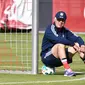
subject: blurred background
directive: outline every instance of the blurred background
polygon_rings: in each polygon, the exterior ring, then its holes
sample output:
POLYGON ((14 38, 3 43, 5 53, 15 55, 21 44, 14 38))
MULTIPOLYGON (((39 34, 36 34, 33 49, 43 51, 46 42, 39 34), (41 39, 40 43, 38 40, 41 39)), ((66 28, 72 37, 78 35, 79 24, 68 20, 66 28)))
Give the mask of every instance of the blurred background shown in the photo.
MULTIPOLYGON (((85 32, 85 23, 84 25, 85 21, 85 0, 39 0, 39 31, 43 32, 45 29, 47 25, 52 23, 55 15, 57 11, 58 11, 62 10, 66 12, 68 17, 67 20, 66 24, 67 28, 71 29, 74 32, 85 32)), ((32 0, 0 0, 0 28, 3 29, 4 29, 3 24, 7 24, 5 25, 9 28, 7 29, 16 29, 14 28, 21 29, 32 29, 32 0)))

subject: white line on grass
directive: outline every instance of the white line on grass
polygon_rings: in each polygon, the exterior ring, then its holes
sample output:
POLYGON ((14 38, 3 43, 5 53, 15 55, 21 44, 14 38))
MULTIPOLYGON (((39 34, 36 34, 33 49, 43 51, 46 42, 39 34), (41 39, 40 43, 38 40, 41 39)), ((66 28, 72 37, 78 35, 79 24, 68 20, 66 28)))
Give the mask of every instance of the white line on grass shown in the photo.
POLYGON ((1 81, 0 85, 4 85, 13 84, 28 84, 41 83, 52 83, 63 82, 67 82, 78 81, 85 80, 85 77, 81 77, 83 78, 72 79, 66 80, 60 80, 48 81, 33 81, 21 82, 4 82, 6 83, 2 82, 1 81))

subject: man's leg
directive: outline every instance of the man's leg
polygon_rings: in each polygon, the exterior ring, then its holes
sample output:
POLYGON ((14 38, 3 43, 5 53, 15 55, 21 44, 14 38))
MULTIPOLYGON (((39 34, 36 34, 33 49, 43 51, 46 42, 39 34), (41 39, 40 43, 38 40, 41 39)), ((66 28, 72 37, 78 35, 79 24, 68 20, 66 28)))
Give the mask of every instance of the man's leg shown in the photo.
MULTIPOLYGON (((61 44, 56 44, 52 49, 52 53, 56 58, 60 58, 61 61, 66 71, 70 72, 71 74, 72 71, 67 61, 67 59, 65 49, 65 45, 61 44)), ((74 74, 71 75, 72 77, 74 74)), ((69 48, 69 50, 70 50, 70 49, 69 48)), ((69 76, 70 76, 70 75, 69 75, 69 76)))
MULTIPOLYGON (((61 44, 56 44, 52 49, 52 53, 56 58, 60 58, 61 61, 65 69, 70 69, 71 70, 69 65, 67 61, 67 58, 65 52, 66 54, 65 49, 65 45, 61 44)), ((69 50, 70 50, 70 49, 69 48, 69 50)), ((70 55, 70 57, 71 57, 71 56, 70 55)))

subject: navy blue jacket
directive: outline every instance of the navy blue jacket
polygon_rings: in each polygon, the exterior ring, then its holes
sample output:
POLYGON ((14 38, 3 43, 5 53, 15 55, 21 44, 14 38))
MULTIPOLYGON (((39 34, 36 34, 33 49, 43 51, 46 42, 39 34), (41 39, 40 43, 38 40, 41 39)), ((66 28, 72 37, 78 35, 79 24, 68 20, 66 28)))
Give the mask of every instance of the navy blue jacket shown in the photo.
POLYGON ((56 44, 60 43, 65 45, 74 46, 74 43, 77 42, 78 42, 80 46, 83 45, 84 45, 84 43, 83 39, 69 30, 67 28, 63 27, 61 30, 57 28, 53 23, 52 25, 48 26, 46 30, 45 31, 45 32, 42 43, 42 47, 41 56, 43 56, 49 49, 50 48, 51 48, 56 44))

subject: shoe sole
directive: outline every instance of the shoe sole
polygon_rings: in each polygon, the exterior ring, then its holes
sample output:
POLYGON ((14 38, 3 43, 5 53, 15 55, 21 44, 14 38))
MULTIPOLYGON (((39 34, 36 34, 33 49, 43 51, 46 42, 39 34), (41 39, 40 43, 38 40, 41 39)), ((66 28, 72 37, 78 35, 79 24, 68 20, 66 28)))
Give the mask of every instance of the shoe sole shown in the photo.
POLYGON ((73 77, 71 76, 76 76, 76 74, 72 74, 74 75, 65 75, 63 76, 73 77))

